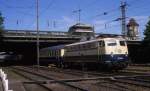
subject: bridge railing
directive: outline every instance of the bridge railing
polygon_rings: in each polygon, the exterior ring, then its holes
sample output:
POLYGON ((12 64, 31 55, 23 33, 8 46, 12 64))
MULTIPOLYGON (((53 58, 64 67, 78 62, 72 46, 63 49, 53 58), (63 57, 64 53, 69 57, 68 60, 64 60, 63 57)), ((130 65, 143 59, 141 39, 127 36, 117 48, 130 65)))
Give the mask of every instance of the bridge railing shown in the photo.
MULTIPOLYGON (((36 37, 37 35, 37 31, 26 31, 20 30, 22 31, 16 30, 17 31, 12 30, 14 31, 11 30, 7 30, 3 32, 4 37, 5 36, 10 36, 8 37, 15 36, 28 37, 36 37)), ((39 31, 39 36, 42 37, 74 37, 72 38, 76 37, 80 37, 81 36, 73 35, 69 35, 68 32, 53 31, 39 31)))

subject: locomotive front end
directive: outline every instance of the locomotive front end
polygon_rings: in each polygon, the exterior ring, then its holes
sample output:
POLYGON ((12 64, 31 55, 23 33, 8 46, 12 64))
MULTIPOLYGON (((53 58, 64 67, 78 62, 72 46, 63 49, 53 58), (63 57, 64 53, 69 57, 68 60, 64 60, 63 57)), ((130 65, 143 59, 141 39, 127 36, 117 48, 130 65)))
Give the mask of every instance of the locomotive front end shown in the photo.
POLYGON ((106 40, 105 43, 105 50, 104 63, 108 68, 115 69, 122 69, 127 67, 128 63, 128 50, 127 45, 125 41, 126 40, 120 39, 108 39, 110 40, 106 40))

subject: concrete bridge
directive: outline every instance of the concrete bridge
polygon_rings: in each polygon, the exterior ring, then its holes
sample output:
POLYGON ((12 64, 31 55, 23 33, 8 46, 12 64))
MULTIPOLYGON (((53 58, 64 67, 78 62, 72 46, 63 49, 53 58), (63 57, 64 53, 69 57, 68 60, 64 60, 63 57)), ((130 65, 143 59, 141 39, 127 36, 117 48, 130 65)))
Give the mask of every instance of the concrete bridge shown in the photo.
MULTIPOLYGON (((80 39, 80 36, 74 35, 69 35, 68 32, 51 31, 50 31, 39 31, 39 41, 42 42, 50 42, 48 43, 53 42, 65 42, 70 43, 75 42, 80 39)), ((36 42, 37 38, 37 32, 32 30, 33 31, 29 30, 31 31, 27 30, 5 30, 3 33, 3 39, 6 43, 7 41, 12 42, 36 42)))

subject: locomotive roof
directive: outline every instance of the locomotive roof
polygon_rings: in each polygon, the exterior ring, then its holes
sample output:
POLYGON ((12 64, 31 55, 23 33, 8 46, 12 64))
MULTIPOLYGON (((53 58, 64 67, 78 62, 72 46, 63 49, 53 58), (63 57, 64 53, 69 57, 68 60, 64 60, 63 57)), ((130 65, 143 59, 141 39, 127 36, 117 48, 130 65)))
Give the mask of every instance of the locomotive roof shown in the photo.
POLYGON ((96 39, 87 41, 79 42, 66 45, 66 46, 70 46, 75 45, 88 43, 95 42, 101 40, 106 40, 113 39, 122 40, 126 40, 122 38, 99 38, 101 39, 96 39))

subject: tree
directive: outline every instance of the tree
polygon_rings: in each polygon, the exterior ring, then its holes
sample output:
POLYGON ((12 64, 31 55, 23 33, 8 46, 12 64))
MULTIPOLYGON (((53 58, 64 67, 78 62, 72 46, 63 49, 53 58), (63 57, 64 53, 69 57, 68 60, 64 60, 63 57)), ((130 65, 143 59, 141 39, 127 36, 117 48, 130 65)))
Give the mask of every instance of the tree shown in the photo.
POLYGON ((149 20, 146 26, 146 29, 144 31, 144 36, 145 34, 144 41, 149 41, 150 43, 150 20, 149 20))
POLYGON ((2 16, 1 12, 0 14, 0 41, 2 41, 2 33, 4 29, 4 24, 3 26, 4 18, 2 16))
POLYGON ((0 14, 0 31, 4 29, 3 23, 4 21, 4 17, 3 19, 1 12, 0 14))

